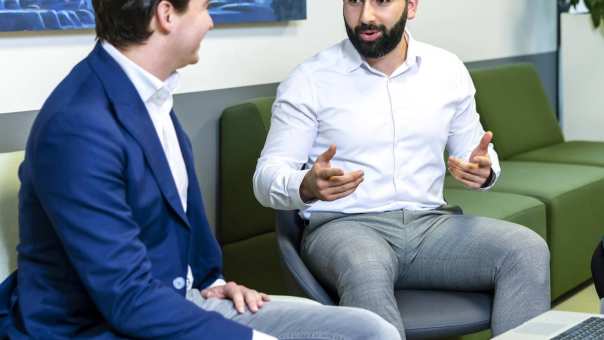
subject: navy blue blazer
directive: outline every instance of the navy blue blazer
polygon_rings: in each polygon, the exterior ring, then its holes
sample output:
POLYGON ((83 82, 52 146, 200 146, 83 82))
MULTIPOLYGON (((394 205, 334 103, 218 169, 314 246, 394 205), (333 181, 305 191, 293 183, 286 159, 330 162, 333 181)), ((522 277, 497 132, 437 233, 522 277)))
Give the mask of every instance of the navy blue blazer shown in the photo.
POLYGON ((203 310, 185 299, 187 267, 191 264, 196 288, 202 289, 221 277, 222 263, 220 249, 209 228, 195 171, 191 145, 172 111, 172 117, 186 164, 189 181, 187 214, 183 209, 169 166, 149 115, 134 86, 116 62, 97 44, 92 53, 75 67, 53 92, 42 108, 32 128, 27 145, 25 159, 20 168, 20 243, 18 247, 18 270, 0 286, 0 337, 7 334, 10 338, 65 339, 78 337, 90 339, 145 338, 181 339, 252 339, 252 330, 222 317, 216 313, 203 310))

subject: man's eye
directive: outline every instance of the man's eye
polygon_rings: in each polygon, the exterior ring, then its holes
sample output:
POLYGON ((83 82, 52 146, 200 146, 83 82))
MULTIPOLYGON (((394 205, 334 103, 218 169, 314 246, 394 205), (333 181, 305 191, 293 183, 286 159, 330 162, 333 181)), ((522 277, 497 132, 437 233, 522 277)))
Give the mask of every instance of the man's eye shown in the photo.
POLYGON ((377 0, 375 1, 379 4, 377 5, 388 5, 393 1, 391 0, 377 0))
POLYGON ((365 1, 361 0, 347 0, 347 3, 350 5, 359 5, 363 3, 365 1))

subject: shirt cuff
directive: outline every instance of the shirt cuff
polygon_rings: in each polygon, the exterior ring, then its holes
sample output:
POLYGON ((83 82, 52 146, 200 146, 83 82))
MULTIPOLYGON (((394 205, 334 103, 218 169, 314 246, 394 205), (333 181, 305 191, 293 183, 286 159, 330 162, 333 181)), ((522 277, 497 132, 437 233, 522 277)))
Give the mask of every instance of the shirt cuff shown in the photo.
POLYGON ((490 173, 489 177, 485 183, 482 187, 477 190, 481 191, 488 191, 494 186, 497 181, 498 177, 496 171, 493 169, 491 169, 491 173, 490 173))
POLYGON ((258 331, 254 330, 253 331, 253 335, 252 340, 278 340, 278 339, 274 337, 258 331))
POLYGON ((224 279, 220 278, 215 281, 209 286, 205 289, 213 288, 219 286, 226 285, 226 283, 224 279))
POLYGON ((291 199, 292 206, 292 210, 304 210, 312 206, 315 201, 308 203, 303 201, 300 195, 300 188, 303 180, 309 169, 305 170, 295 171, 289 178, 287 187, 288 195, 291 199))

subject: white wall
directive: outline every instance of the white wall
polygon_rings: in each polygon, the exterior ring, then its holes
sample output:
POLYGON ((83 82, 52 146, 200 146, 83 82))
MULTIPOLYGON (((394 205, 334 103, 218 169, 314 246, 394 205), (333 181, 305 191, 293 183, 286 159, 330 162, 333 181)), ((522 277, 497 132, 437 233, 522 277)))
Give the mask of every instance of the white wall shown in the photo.
MULTIPOLYGON (((346 37, 342 22, 341 0, 308 0, 309 20, 282 24, 223 27, 216 28, 203 43, 201 63, 183 70, 183 81, 178 93, 184 93, 278 82, 282 80, 294 66, 321 49, 346 37)), ((549 52, 555 51, 556 13, 554 0, 421 0, 419 18, 409 25, 417 38, 447 49, 457 54, 465 61, 475 61, 549 52)), ((94 43, 92 31, 72 33, 0 33, 0 113, 37 110, 51 91, 73 66, 90 51, 94 43)))
POLYGON ((551 0, 420 0, 420 8, 418 17, 411 25, 416 38, 432 43, 455 53, 467 62, 502 58, 551 52, 556 51, 556 18, 557 14, 556 1, 551 0))
MULTIPOLYGON (((308 0, 308 20, 266 25, 220 26, 210 33, 202 44, 201 55, 201 62, 182 71, 182 82, 178 92, 183 93, 279 82, 285 77, 294 66, 318 51, 344 38, 346 33, 341 23, 341 2, 337 0, 308 0)), ((94 36, 91 30, 77 33, 24 33, 0 34, 0 97, 0 113, 37 110, 52 90, 77 62, 87 55, 94 45, 94 36)))
POLYGON ((589 15, 563 15, 561 24, 562 32, 561 61, 561 89, 562 124, 566 140, 583 140, 604 141, 604 98, 602 89, 604 76, 604 30, 594 30, 589 15))

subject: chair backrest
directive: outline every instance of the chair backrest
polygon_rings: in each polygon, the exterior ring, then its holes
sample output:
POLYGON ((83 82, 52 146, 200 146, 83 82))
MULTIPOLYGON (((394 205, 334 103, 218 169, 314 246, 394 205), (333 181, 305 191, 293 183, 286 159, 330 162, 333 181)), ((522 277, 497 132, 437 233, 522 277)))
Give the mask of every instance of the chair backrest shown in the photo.
POLYGON ((4 280, 10 273, 16 269, 17 258, 16 249, 18 241, 18 191, 20 186, 18 178, 18 168, 23 159, 24 152, 0 153, 0 282, 4 280))
POLYGON ((499 155, 504 160, 517 154, 563 142, 563 135, 535 68, 529 64, 515 64, 493 68, 472 70, 471 74, 477 90, 476 100, 482 123, 485 128, 494 132, 494 143, 499 155))
POLYGON ((275 211, 262 207, 257 201, 253 193, 252 180, 256 165, 267 135, 270 124, 271 110, 274 97, 257 99, 225 109, 220 120, 220 155, 219 202, 217 230, 217 236, 222 246, 224 255, 224 271, 227 278, 273 294, 284 294, 289 293, 280 263, 275 230, 275 211))

